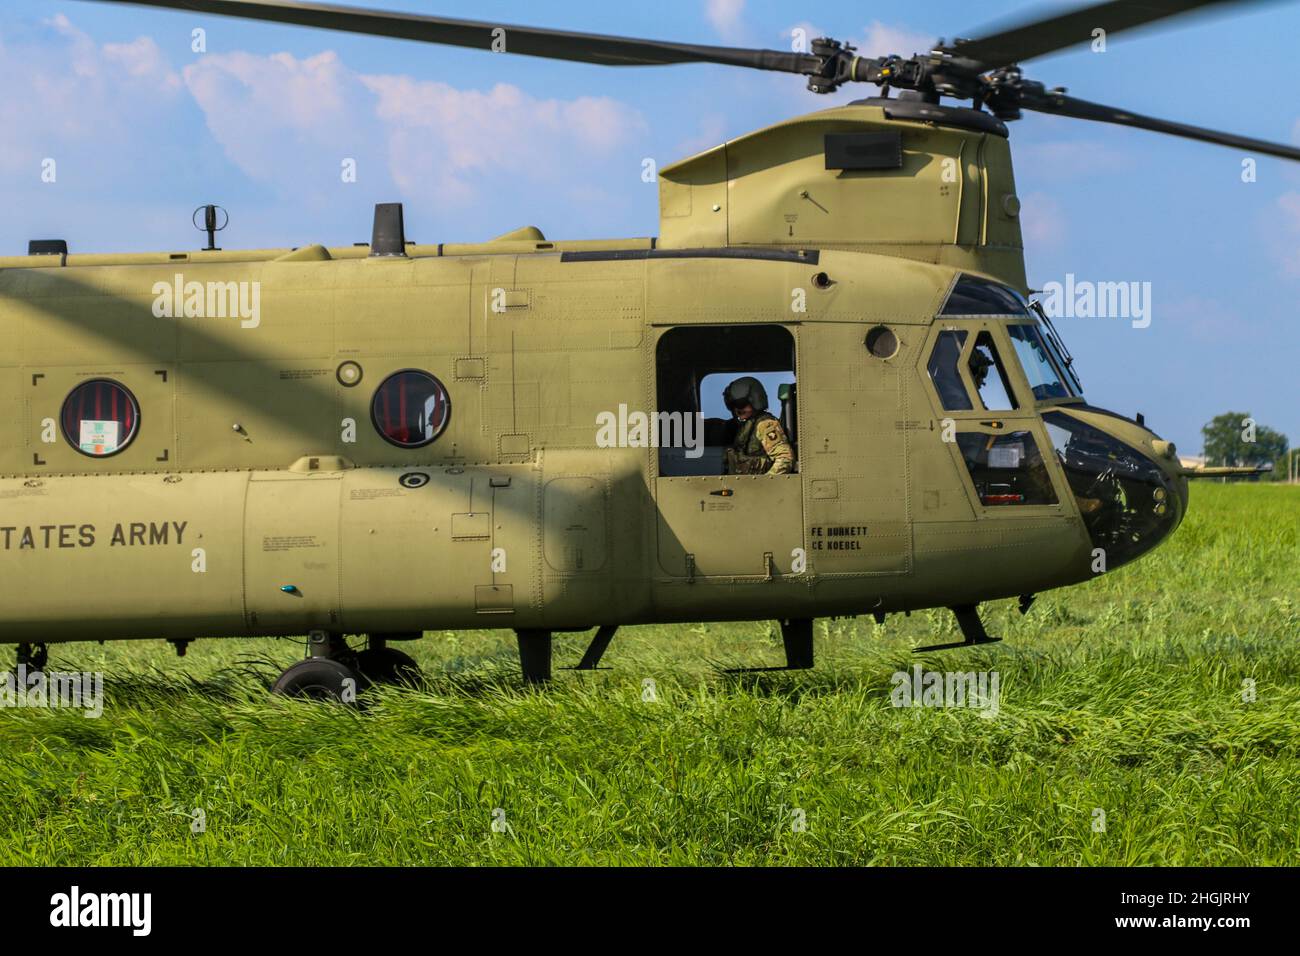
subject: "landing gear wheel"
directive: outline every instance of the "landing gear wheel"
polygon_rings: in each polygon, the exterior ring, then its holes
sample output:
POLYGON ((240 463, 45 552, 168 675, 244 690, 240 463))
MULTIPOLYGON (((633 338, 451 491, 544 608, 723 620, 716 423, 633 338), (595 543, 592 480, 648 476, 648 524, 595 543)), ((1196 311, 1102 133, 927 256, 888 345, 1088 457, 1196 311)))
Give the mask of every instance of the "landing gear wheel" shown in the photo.
POLYGON ((349 704, 355 703, 357 694, 361 687, 363 679, 349 667, 337 661, 322 657, 315 657, 298 661, 285 670, 272 687, 272 693, 285 696, 349 704))
POLYGON ((390 684, 412 687, 419 685, 422 676, 418 664, 408 655, 398 650, 386 646, 368 648, 357 653, 356 668, 366 681, 375 683, 390 684))

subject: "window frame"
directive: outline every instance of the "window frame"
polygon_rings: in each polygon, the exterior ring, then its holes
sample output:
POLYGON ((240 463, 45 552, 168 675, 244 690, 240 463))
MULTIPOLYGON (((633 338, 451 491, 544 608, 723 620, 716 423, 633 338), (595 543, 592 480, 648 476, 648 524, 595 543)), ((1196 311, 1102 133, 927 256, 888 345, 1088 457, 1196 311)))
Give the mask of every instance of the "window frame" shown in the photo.
MULTIPOLYGON (((665 338, 680 330, 757 329, 778 328, 788 336, 791 351, 793 384, 797 387, 800 381, 799 322, 716 321, 712 322, 696 322, 656 323, 657 334, 650 346, 652 358, 652 374, 649 381, 650 399, 648 407, 655 415, 666 410, 659 407, 660 369, 659 351, 665 338)), ((653 480, 674 481, 684 479, 717 478, 734 479, 799 477, 801 470, 801 457, 797 443, 793 471, 779 476, 667 474, 663 469, 662 448, 649 447, 653 480)), ((694 412, 700 415, 703 423, 704 399, 702 392, 703 381, 711 375, 725 373, 736 377, 756 374, 754 369, 738 369, 734 370, 714 369, 699 376, 700 368, 694 367, 691 382, 696 404, 694 412)), ((796 401, 794 410, 795 435, 801 437, 803 418, 800 403, 796 401)), ((769 412, 780 419, 779 396, 769 394, 769 412), (773 410, 774 400, 777 407, 773 410)), ((680 410, 666 409, 670 412, 680 410)))
POLYGON ((923 352, 922 358, 923 378, 928 385, 933 399, 937 402, 941 413, 948 417, 954 414, 970 414, 977 410, 972 395, 972 384, 963 372, 966 350, 972 341, 971 329, 941 325, 930 339, 928 346, 923 352), (949 409, 930 369, 931 361, 945 335, 951 333, 961 337, 959 347, 954 364, 958 379, 966 393, 967 408, 957 409, 949 409))
POLYGON ((994 428, 975 421, 968 421, 958 426, 956 434, 978 434, 997 437, 1004 437, 1014 432, 1028 432, 1033 438, 1056 499, 1055 503, 1019 504, 986 504, 981 499, 958 442, 951 442, 950 453, 973 510, 978 518, 989 518, 1051 515, 1056 516, 1073 515, 1077 509, 1072 493, 1061 469, 1055 459, 1054 447, 1039 415, 1032 408, 1023 414, 1023 421, 1013 424, 1004 423, 1003 428, 994 428), (1051 449, 1050 453, 1044 452, 1044 448, 1051 449))
POLYGON ((936 317, 919 359, 919 370, 928 390, 929 396, 940 418, 967 419, 997 419, 1003 417, 1032 417, 1038 402, 1027 387, 1027 380, 1005 328, 1008 323, 1022 323, 1027 320, 1022 316, 979 316, 949 317, 936 317), (943 331, 963 331, 968 333, 957 361, 957 370, 973 408, 961 410, 947 410, 928 371, 929 359, 943 331), (983 401, 970 373, 969 362, 981 333, 988 331, 1010 387, 1009 396, 1018 404, 1014 410, 990 410, 983 408, 983 401), (1014 367, 1007 365, 1007 355, 1016 356, 1014 367))
MULTIPOLYGON (((1041 341, 1050 366, 1056 373, 1059 381, 1070 394, 1048 398, 1034 398, 1034 404, 1040 409, 1050 409, 1056 407, 1086 404, 1086 398, 1080 393, 1075 391, 1076 375, 1070 370, 1062 366, 1063 357, 1058 353, 1058 345, 1054 344, 1049 334, 1050 330, 1036 316, 1020 322, 1008 321, 1006 326, 1028 325, 1034 328, 1041 341)), ((1014 350, 1015 343, 1008 328, 1006 334, 1014 350)), ((1022 373, 1025 363, 1021 362, 1022 373)), ((1026 383, 1028 386, 1028 377, 1026 373, 1026 383)), ((1032 385, 1030 391, 1032 396, 1032 385)))
POLYGON ((958 369, 964 376, 971 394, 980 407, 975 410, 985 415, 1011 415, 1023 412, 1025 405, 1016 380, 1005 360, 1005 350, 998 336, 986 325, 981 325, 968 340, 968 348, 964 350, 959 360, 958 369), (995 365, 993 370, 999 375, 999 379, 1008 398, 1015 406, 1009 409, 990 409, 985 406, 984 398, 974 380, 970 370, 970 361, 981 339, 986 333, 994 350, 995 365))
MULTIPOLYGON (((1017 356, 1013 367, 1006 367, 1006 356, 1016 354, 1004 327, 1010 323, 1023 323, 1033 319, 1024 315, 970 316, 936 316, 924 345, 917 358, 918 368, 937 420, 952 419, 958 434, 969 433, 1003 436, 1016 431, 1028 431, 1033 437, 1057 499, 1054 504, 986 504, 981 501, 958 442, 945 443, 952 462, 974 514, 980 519, 1002 520, 1020 517, 1066 516, 1076 514, 1077 508, 1062 469, 1044 449, 1054 449, 1043 425, 1039 403, 1027 388, 1027 378, 1017 356), (989 332, 1006 371, 1018 408, 1008 411, 986 411, 969 371, 969 362, 976 342, 983 331, 989 332), (946 410, 928 371, 929 358, 943 331, 964 331, 968 334, 958 359, 958 371, 974 408, 967 410, 946 410)), ((1070 399, 1051 403, 1079 402, 1083 399, 1070 399)))

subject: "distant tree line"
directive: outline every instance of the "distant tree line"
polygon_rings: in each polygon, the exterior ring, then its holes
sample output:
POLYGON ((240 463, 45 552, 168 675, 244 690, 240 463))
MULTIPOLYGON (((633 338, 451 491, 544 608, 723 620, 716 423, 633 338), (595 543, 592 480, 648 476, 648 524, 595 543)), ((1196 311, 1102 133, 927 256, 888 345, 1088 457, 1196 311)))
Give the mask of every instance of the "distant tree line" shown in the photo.
POLYGON ((1261 476, 1261 480, 1286 480, 1288 475, 1287 455, 1290 450, 1287 437, 1278 431, 1256 423, 1250 413, 1230 411, 1217 416, 1202 427, 1203 451, 1207 466, 1227 465, 1236 466, 1272 463, 1274 470, 1261 476))

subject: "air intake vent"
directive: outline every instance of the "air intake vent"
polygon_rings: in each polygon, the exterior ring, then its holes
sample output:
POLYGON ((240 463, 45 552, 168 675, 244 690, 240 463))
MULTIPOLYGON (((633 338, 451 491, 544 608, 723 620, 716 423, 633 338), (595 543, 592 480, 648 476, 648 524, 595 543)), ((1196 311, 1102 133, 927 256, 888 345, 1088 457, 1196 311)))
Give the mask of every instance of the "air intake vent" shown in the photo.
POLYGON ((382 203, 375 206, 374 220, 370 256, 375 257, 384 257, 405 256, 405 242, 402 203, 382 203))
POLYGON ((902 167, 901 133, 895 131, 861 133, 827 133, 824 139, 825 169, 852 171, 898 169, 902 167))
POLYGON ((68 255, 68 248, 66 240, 58 239, 49 239, 45 240, 29 240, 28 247, 28 255, 68 255))

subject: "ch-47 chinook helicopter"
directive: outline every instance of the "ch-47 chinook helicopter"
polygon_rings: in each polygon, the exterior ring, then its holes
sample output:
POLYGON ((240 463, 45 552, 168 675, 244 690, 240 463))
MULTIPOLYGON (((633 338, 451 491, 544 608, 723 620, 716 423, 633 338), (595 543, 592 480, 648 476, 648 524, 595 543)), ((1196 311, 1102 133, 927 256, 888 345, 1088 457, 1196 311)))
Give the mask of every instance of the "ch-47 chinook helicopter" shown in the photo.
POLYGON ((1028 290, 1006 124, 1028 110, 1131 126, 1298 160, 1300 149, 1141 116, 1074 98, 1023 78, 1018 62, 1212 4, 1116 0, 907 56, 858 57, 850 46, 821 38, 805 53, 684 45, 311 4, 225 0, 140 0, 145 5, 462 46, 616 66, 711 63, 803 74, 818 94, 862 81, 883 95, 778 123, 662 169, 657 238, 552 242, 531 226, 481 244, 407 243, 400 205, 377 205, 370 245, 238 251, 209 249, 155 254, 70 254, 63 240, 34 240, 27 254, 0 260, 0 583, 0 641, 18 644, 20 662, 41 667, 50 642, 162 637, 178 647, 203 637, 309 635, 310 655, 279 677, 278 692, 333 697, 360 679, 394 679, 413 663, 389 644, 441 628, 513 628, 527 680, 550 676, 552 632, 598 628, 578 668, 594 668, 620 624, 777 618, 791 668, 812 666, 815 617, 952 608, 967 646, 987 642, 978 604, 1074 584, 1138 557, 1168 537, 1186 513, 1188 469, 1144 423, 1087 404, 1067 350, 1028 290), (732 379, 749 376, 767 385, 795 453, 789 474, 723 474, 734 422, 717 398, 732 379), (346 635, 367 635, 366 649, 351 651, 346 635))

